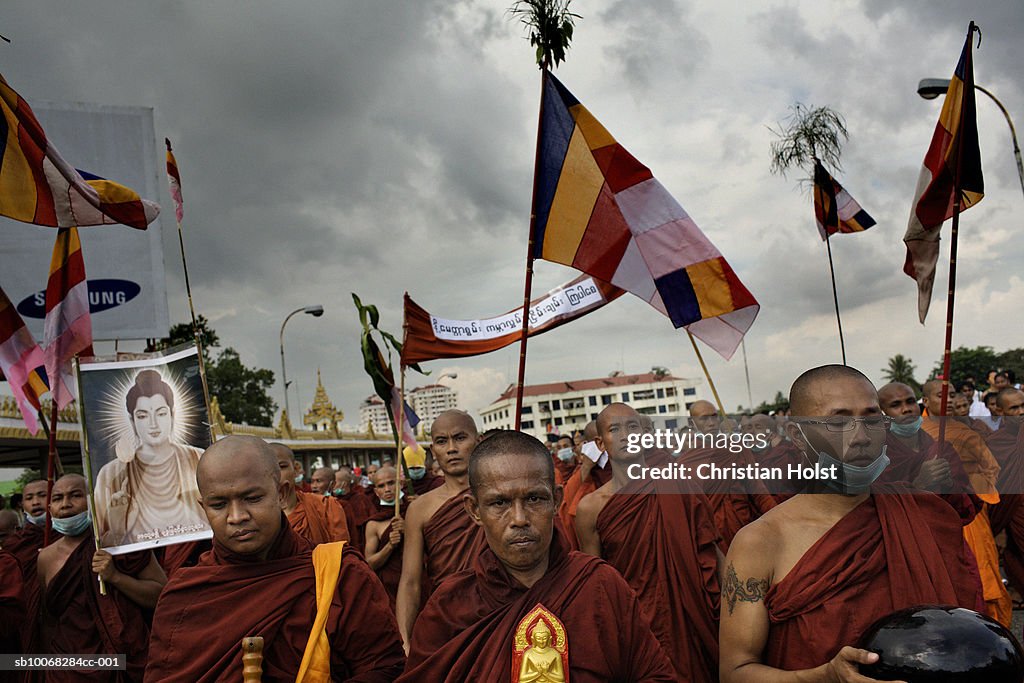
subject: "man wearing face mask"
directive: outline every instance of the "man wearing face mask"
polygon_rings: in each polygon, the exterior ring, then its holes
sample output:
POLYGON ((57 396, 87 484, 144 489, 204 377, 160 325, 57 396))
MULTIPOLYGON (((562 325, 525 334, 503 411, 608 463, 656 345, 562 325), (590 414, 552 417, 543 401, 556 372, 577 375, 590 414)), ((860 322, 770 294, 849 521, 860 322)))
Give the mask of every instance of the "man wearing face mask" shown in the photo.
POLYGON ((562 486, 566 483, 577 468, 575 457, 573 440, 570 435, 562 435, 558 439, 554 453, 553 460, 555 471, 556 485, 562 486))
MULTIPOLYGON (((148 551, 119 555, 116 559, 104 550, 96 550, 91 517, 88 509, 86 481, 81 475, 67 474, 53 485, 50 508, 53 527, 64 536, 39 552, 38 568, 43 594, 43 649, 48 654, 126 654, 126 671, 98 672, 95 680, 116 681, 141 681, 147 659, 149 627, 145 610, 152 610, 167 579, 152 553, 148 551), (101 596, 96 574, 105 582, 107 596, 101 596)), ((49 670, 46 677, 47 682, 82 681, 83 673, 70 670, 49 670)))
POLYGON ((426 451, 418 445, 414 451, 409 445, 403 449, 403 457, 415 495, 418 496, 444 485, 444 478, 435 475, 427 470, 426 463, 426 451))
POLYGON ((721 678, 722 683, 822 681, 868 681, 858 673, 858 665, 874 663, 879 655, 851 647, 871 623, 897 609, 928 603, 957 605, 977 610, 981 593, 960 536, 961 521, 951 507, 933 494, 916 493, 898 484, 873 484, 888 462, 885 444, 888 420, 880 409, 874 387, 863 374, 848 366, 830 365, 809 370, 797 379, 790 392, 792 419, 786 430, 808 464, 835 468, 836 477, 819 481, 740 530, 729 549, 723 581, 720 638, 721 678))
POLYGON ((402 570, 402 544, 406 506, 406 496, 401 495, 399 516, 395 517, 394 506, 398 490, 397 473, 395 468, 385 466, 378 470, 374 478, 375 492, 379 501, 378 509, 365 526, 366 540, 365 557, 368 565, 376 572, 388 595, 392 612, 395 610, 398 587, 402 570))

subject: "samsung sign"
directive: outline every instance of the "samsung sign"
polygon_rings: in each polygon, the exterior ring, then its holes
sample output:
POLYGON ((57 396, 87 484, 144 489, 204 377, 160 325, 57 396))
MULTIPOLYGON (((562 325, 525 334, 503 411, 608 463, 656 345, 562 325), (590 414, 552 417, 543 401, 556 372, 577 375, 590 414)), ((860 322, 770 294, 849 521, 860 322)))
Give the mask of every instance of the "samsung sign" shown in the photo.
MULTIPOLYGON (((112 279, 87 280, 90 313, 93 314, 111 309, 124 304, 135 298, 141 291, 140 285, 132 281, 112 279)), ((41 319, 45 318, 45 290, 41 290, 21 301, 17 306, 17 311, 24 317, 41 319)))

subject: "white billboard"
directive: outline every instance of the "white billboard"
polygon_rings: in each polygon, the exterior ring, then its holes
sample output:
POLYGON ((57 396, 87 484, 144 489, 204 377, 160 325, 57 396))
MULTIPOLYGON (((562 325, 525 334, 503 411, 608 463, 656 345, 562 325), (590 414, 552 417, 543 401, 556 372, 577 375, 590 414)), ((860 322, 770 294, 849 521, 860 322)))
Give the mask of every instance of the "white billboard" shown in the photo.
MULTIPOLYGON (((161 203, 162 214, 144 231, 121 225, 84 227, 79 230, 88 284, 94 340, 155 338, 167 335, 169 325, 160 219, 167 217, 173 223, 174 212, 159 190, 163 164, 158 161, 152 108, 84 104, 42 103, 33 100, 30 104, 52 145, 76 168, 124 184, 145 198, 161 203)), ((45 291, 56 229, 28 224, 0 216, 0 284, 38 341, 42 342, 45 291)))

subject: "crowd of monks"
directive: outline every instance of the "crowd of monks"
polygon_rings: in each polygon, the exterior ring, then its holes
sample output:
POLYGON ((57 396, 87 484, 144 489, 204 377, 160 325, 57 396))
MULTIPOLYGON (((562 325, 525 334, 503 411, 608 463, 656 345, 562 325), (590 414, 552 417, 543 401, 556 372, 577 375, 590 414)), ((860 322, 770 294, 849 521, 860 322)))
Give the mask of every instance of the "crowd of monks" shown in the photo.
POLYGON ((516 430, 479 433, 470 415, 446 411, 431 424, 429 453, 407 449, 401 470, 386 462, 368 472, 369 487, 348 467, 315 469, 309 481, 287 445, 229 435, 210 446, 199 459, 196 479, 213 539, 112 556, 94 543, 86 479, 68 473, 51 486, 47 529, 47 481, 30 481, 21 493, 25 524, 0 544, 0 651, 11 653, 126 655, 126 669, 4 672, 5 681, 242 681, 241 641, 262 636, 262 681, 534 682, 538 683, 868 681, 859 670, 878 656, 856 645, 870 624, 896 610, 923 604, 954 605, 980 611, 1009 626, 1014 597, 1024 592, 1024 515, 1022 475, 1024 392, 1009 385, 995 395, 992 420, 974 420, 956 399, 952 418, 940 420, 942 382, 928 382, 921 397, 903 383, 876 388, 861 372, 845 366, 824 366, 804 372, 791 386, 789 417, 754 415, 733 424, 704 400, 691 405, 688 431, 700 434, 740 431, 761 437, 751 450, 691 447, 678 452, 636 448, 637 436, 652 430, 651 421, 623 402, 609 405, 582 432, 547 444, 516 430), (656 467, 667 463, 778 466, 834 463, 842 474, 837 483, 630 478, 630 465, 656 467))

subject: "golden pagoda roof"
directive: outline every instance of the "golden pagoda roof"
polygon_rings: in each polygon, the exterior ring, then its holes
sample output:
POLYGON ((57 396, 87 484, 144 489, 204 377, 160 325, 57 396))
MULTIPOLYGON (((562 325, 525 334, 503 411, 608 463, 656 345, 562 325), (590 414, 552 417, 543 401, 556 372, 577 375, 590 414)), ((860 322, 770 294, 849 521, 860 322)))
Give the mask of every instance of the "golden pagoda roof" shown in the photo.
POLYGON ((315 394, 311 409, 307 412, 303 418, 303 424, 308 425, 317 424, 325 420, 329 421, 332 425, 344 419, 344 413, 337 409, 328 396, 322 384, 321 373, 318 367, 317 374, 317 385, 315 394))

